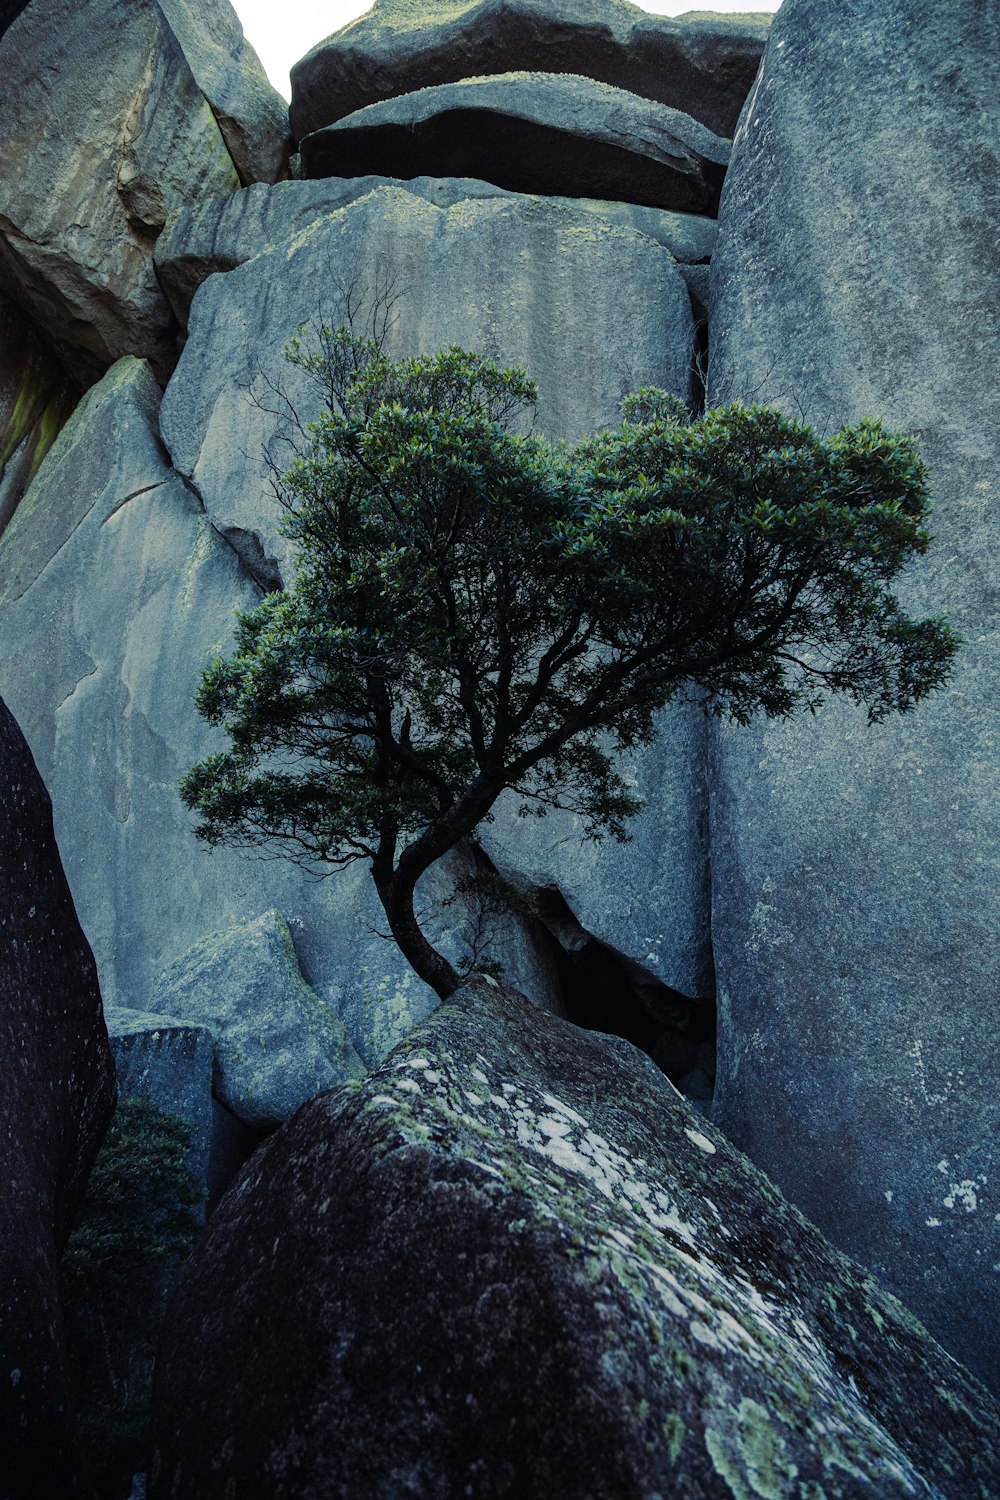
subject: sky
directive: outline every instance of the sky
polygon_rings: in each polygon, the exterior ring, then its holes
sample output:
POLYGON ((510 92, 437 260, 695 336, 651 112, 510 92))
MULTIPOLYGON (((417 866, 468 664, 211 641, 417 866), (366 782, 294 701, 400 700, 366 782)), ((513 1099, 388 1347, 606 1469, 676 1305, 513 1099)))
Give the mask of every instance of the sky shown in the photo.
MULTIPOLYGON (((286 99, 290 97, 289 68, 317 43, 372 7, 371 0, 280 0, 232 0, 247 37, 257 52, 272 83, 286 99)), ((700 0, 648 0, 641 8, 657 14, 676 15, 695 8, 716 11, 776 11, 780 0, 700 0)))

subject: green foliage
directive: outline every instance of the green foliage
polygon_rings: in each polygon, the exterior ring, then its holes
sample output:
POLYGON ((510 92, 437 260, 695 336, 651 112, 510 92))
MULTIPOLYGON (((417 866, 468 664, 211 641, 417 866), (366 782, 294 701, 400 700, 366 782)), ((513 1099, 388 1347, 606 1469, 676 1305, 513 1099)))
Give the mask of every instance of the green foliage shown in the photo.
MULTIPOLYGON (((637 802, 615 769, 620 753, 654 739, 656 712, 680 694, 745 724, 755 712, 785 718, 838 691, 866 706, 871 722, 908 709, 946 678, 958 642, 943 620, 909 620, 890 591, 902 568, 928 546, 926 475, 912 443, 868 420, 827 440, 773 409, 733 406, 691 421, 676 396, 646 389, 627 399, 621 424, 572 446, 552 445, 531 431, 536 389, 525 374, 456 348, 392 363, 375 342, 323 327, 315 344, 297 335, 286 355, 318 383, 324 408, 278 488, 299 562, 294 583, 239 618, 235 652, 206 669, 197 702, 203 716, 226 731, 229 748, 192 768, 181 789, 207 841, 275 846, 305 863, 334 868, 367 858, 395 934, 415 966, 406 891, 422 871, 484 820, 503 789, 518 791, 525 814, 562 806, 580 814, 592 835, 623 837, 637 802)), ((435 985, 446 992, 454 976, 440 969, 435 985)))
POLYGON ((156 1342, 173 1274, 190 1251, 196 1227, 194 1213, 201 1196, 185 1165, 191 1130, 184 1120, 137 1098, 121 1099, 91 1175, 83 1205, 60 1266, 67 1336, 77 1393, 85 1461, 101 1500, 128 1493, 132 1474, 145 1466, 150 1387, 156 1342))

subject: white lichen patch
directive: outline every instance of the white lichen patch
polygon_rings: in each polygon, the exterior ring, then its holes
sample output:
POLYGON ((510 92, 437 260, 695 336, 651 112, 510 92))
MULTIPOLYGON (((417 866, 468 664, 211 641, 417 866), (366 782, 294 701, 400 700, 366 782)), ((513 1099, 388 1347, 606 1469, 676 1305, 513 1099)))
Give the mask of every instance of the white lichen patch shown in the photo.
POLYGON ((713 1142, 700 1132, 689 1127, 685 1127, 685 1135, 691 1140, 694 1145, 707 1154, 715 1154, 717 1149, 713 1142))

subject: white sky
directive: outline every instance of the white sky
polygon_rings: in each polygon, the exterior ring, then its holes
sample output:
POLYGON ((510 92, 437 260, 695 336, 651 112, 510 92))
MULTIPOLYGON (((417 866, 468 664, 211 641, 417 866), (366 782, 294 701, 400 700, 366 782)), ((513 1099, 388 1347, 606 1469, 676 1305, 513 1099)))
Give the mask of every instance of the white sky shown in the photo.
MULTIPOLYGON (((288 74, 290 67, 319 41, 371 8, 371 0, 265 0, 232 0, 247 37, 257 52, 273 84, 288 99, 290 92, 288 74)), ((718 12, 777 11, 779 0, 700 0, 646 0, 642 8, 654 13, 673 16, 696 8, 718 12)))

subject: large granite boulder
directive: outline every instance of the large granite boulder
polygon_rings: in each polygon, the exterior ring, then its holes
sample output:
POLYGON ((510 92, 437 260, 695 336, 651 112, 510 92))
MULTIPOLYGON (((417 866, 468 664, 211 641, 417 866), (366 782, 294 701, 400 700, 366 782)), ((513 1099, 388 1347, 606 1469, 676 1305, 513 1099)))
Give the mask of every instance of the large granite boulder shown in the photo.
MULTIPOLYGON (((17 711, 50 791, 73 893, 96 955, 106 999, 115 1007, 154 1009, 160 972, 202 939, 246 923, 248 914, 275 909, 288 913, 306 980, 341 1020, 366 1063, 377 1062, 437 1001, 382 934, 385 920, 366 867, 360 865, 320 882, 289 863, 199 845, 177 789, 184 770, 219 744, 195 711, 193 697, 205 664, 231 645, 234 608, 251 608, 261 591, 192 491, 166 462, 157 427, 159 391, 147 366, 125 359, 88 393, 51 451, 0 542, 0 687, 17 711)), ((456 963, 464 957, 476 915, 467 900, 443 905, 454 891, 455 862, 430 872, 420 898, 435 914, 428 931, 456 963)), ((525 926, 511 918, 497 935, 497 958, 542 1003, 556 1003, 544 953, 525 926)), ((236 474, 241 474, 239 448, 232 447, 236 474)))
POLYGON ((21 732, 8 708, 0 701, 0 1042, 5 1061, 0 1089, 0 1407, 0 1486, 6 1500, 78 1494, 69 1383, 57 1274, 57 1257, 70 1231, 90 1166, 114 1107, 114 1074, 93 957, 77 919, 53 832, 50 801, 21 732))
POLYGON ((76 404, 77 394, 58 363, 13 305, 0 293, 0 533, 6 525, 54 439, 76 404))
POLYGON ((151 247, 172 205, 198 197, 226 194, 260 173, 272 178, 284 170, 284 128, 276 95, 270 90, 226 0, 124 0, 32 0, 0 38, 0 130, 5 148, 0 174, 0 285, 50 340, 78 385, 89 385, 122 354, 146 355, 163 378, 175 363, 175 326, 153 271, 151 247))
POLYGON ((363 1074, 365 1070, 341 1022, 302 977, 289 928, 279 912, 272 911, 228 931, 212 934, 172 963, 156 983, 149 1002, 155 1010, 202 1024, 215 1037, 214 1091, 221 1102, 245 1124, 267 1130, 291 1116, 299 1105, 319 1092, 363 1074))
POLYGON ((514 191, 611 199, 679 211, 714 213, 729 156, 729 143, 686 114, 590 79, 567 73, 513 72, 422 89, 371 105, 301 139, 301 173, 306 178, 376 174, 406 178, 424 175, 483 178, 514 191))
POLYGON ((521 997, 483 982, 458 992, 366 1082, 311 1101, 243 1171, 185 1269, 161 1339, 155 1390, 150 1500, 199 1500, 267 1494, 277 1500, 334 1495, 609 1500, 669 1495, 776 1500, 986 1496, 1000 1484, 1000 1414, 985 1392, 870 1278, 838 1254, 714 1128, 690 1112, 646 1058, 629 1046, 539 1014, 521 997))
POLYGON ((724 195, 713 281, 711 396, 779 401, 822 429, 869 414, 916 436, 929 466, 935 541, 902 590, 915 612, 946 614, 967 639, 952 682, 908 717, 870 730, 859 712, 832 704, 808 723, 718 734, 712 812, 714 948, 720 988, 719 1121, 834 1240, 884 1276, 952 1350, 993 1381, 1000 1381, 1000 1173, 998 1169, 1000 1036, 987 1017, 1000 980, 996 914, 1000 890, 998 601, 1000 430, 1000 277, 994 230, 1000 211, 996 101, 999 84, 996 8, 958 4, 917 7, 895 0, 862 10, 845 0, 787 0, 776 19, 761 78, 744 114, 724 195))
POLYGON ((431 10, 410 0, 379 0, 370 11, 314 47, 292 70, 292 123, 298 139, 365 105, 418 89, 480 75, 533 69, 581 74, 684 111, 723 136, 731 136, 760 61, 771 19, 770 14, 719 15, 698 11, 672 19, 652 15, 622 0, 444 0, 431 10))
MULTIPOLYGON (((384 186, 395 186, 445 209, 468 199, 513 196, 505 189, 478 179, 417 177, 403 182, 379 176, 285 181, 273 185, 257 184, 223 198, 205 199, 174 211, 156 242, 154 258, 158 278, 179 321, 186 328, 195 291, 210 274, 228 271, 298 235, 317 220, 384 186)), ((550 201, 567 209, 587 210, 619 228, 639 230, 657 242, 682 265, 706 269, 717 238, 717 222, 711 218, 616 201, 555 197, 550 201)))

